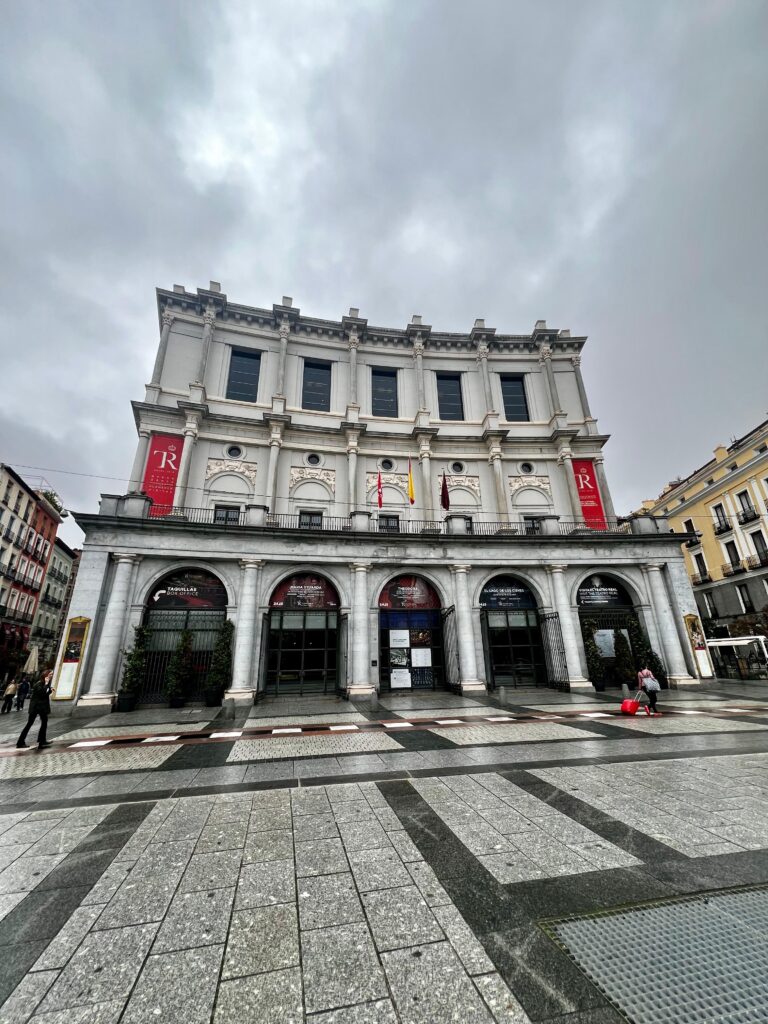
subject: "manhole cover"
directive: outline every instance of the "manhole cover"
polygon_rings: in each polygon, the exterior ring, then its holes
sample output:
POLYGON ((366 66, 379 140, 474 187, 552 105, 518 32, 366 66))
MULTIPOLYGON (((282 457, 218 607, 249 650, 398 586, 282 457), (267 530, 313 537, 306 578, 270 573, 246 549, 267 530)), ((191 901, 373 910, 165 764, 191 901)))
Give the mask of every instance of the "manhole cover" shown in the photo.
POLYGON ((549 927, 581 968, 634 1024, 764 1024, 768 1019, 768 889, 755 889, 696 897, 632 910, 553 924, 549 927))

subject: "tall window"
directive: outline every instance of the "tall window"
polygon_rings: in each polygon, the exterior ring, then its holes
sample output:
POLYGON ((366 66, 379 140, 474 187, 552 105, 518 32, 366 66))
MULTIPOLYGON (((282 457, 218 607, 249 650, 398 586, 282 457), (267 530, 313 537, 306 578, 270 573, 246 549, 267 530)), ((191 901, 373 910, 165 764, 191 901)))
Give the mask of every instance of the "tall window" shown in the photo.
POLYGON ((717 504, 713 506, 713 511, 715 518, 716 526, 720 527, 724 527, 728 525, 728 521, 722 504, 717 504))
POLYGON ((713 596, 707 592, 704 596, 706 606, 709 617, 714 618, 718 618, 718 611, 713 596))
POLYGON ((744 613, 751 613, 755 611, 755 607, 748 588, 746 584, 736 584, 736 590, 744 613))
POLYGON ((372 412, 374 416, 398 417, 397 379, 397 370, 393 369, 373 367, 372 372, 372 412))
POLYGON ((752 500, 747 490, 737 493, 737 497, 739 501, 742 511, 750 511, 753 509, 752 500))
POLYGON ((257 401, 260 366, 260 353, 244 350, 232 349, 226 394, 226 398, 243 401, 253 402, 257 401))
POLYGON ((725 550, 731 565, 736 566, 740 564, 740 559, 737 547, 733 541, 728 541, 725 545, 725 550))
POLYGON ((697 553, 694 557, 695 562, 698 572, 701 577, 705 577, 708 575, 708 571, 704 557, 702 553, 697 553))
POLYGON ((510 375, 500 374, 506 421, 529 421, 530 417, 525 392, 524 377, 520 375, 510 375))
POLYGON ((440 420, 464 420, 464 413, 461 386, 461 374, 455 373, 437 373, 436 377, 439 413, 440 420))
POLYGON ((683 521, 684 530, 689 533, 694 533, 695 531, 693 522, 690 518, 683 521))
POLYGON ((305 360, 304 365, 302 404, 303 409, 318 411, 330 411, 331 371, 331 363, 305 360))
POLYGON ((766 544, 765 538, 761 530, 758 530, 750 535, 757 555, 762 559, 768 558, 768 547, 766 544))

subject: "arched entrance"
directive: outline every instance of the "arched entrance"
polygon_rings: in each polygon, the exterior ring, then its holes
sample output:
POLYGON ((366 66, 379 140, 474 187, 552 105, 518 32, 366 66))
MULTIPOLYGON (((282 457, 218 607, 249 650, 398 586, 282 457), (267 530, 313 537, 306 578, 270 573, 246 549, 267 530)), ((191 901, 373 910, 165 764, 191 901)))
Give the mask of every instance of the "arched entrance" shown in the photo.
POLYGON ((382 691, 398 692, 413 689, 437 689, 446 686, 442 604, 437 591, 426 579, 415 575, 403 575, 391 580, 382 590, 379 598, 380 680, 382 691))
POLYGON ((634 680, 633 649, 643 643, 644 637, 633 601, 625 585, 616 577, 607 573, 598 572, 584 579, 577 592, 577 604, 590 677, 598 689, 605 685, 618 687, 625 683, 631 685, 634 680))
POLYGON ((290 576, 277 585, 271 596, 268 617, 265 691, 275 695, 294 694, 298 695, 335 693, 340 684, 339 665, 340 600, 336 589, 326 578, 318 574, 307 573, 290 576))
POLYGON ((139 698, 142 703, 158 703, 164 701, 164 686, 167 667, 185 629, 192 633, 193 666, 193 681, 186 700, 202 699, 218 632, 226 617, 227 597, 226 589, 218 577, 203 569, 190 568, 177 570, 165 576, 155 584, 148 596, 142 624, 149 628, 148 651, 144 681, 139 698))
POLYGON ((510 575, 500 575, 487 582, 480 593, 481 617, 489 685, 494 688, 498 686, 547 686, 549 682, 539 613, 535 596, 526 583, 510 575))

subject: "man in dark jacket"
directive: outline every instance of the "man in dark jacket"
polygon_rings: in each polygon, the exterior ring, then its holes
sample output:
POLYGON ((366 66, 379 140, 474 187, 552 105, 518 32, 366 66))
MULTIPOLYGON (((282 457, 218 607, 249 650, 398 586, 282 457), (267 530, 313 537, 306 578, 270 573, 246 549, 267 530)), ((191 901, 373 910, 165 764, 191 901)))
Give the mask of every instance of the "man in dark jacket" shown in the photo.
POLYGON ((47 672, 36 680, 32 686, 30 700, 28 720, 16 744, 17 749, 27 747, 25 740, 35 720, 39 715, 41 722, 38 737, 38 747, 42 749, 50 746, 46 738, 47 723, 50 712, 50 681, 52 676, 52 672, 47 672))
POLYGON ((30 692, 30 684, 26 678, 23 678, 19 685, 16 698, 16 711, 23 711, 25 702, 30 692))

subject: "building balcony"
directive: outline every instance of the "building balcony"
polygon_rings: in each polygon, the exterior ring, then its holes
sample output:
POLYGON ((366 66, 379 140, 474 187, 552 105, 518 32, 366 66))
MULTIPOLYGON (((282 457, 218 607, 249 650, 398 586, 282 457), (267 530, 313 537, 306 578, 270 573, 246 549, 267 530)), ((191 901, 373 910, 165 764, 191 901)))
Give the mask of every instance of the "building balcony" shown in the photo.
POLYGON ((691 582, 693 586, 696 586, 712 582, 712 576, 707 572, 703 573, 695 573, 690 576, 691 582))
POLYGON ((718 536, 730 532, 733 528, 732 522, 728 517, 715 521, 714 526, 714 533, 718 536))
POLYGON ((33 620, 33 614, 28 612, 20 612, 16 609, 6 610, 5 616, 6 620, 23 624, 31 624, 33 620))
POLYGON ((694 548, 700 546, 701 542, 701 537, 697 536, 684 542, 684 546, 689 549, 694 548))
POLYGON ((740 560, 734 562, 724 563, 721 567, 723 577, 730 577, 745 572, 746 568, 745 562, 740 560))
POLYGON ((761 553, 751 556, 746 559, 746 565, 748 570, 756 570, 761 568, 768 567, 768 551, 766 551, 761 553))
POLYGON ((750 508, 741 509, 738 513, 738 522, 743 525, 759 519, 760 515, 755 507, 748 507, 750 508))
POLYGON ((53 597, 49 595, 41 595, 40 602, 55 608, 61 608, 63 604, 61 600, 53 597))

